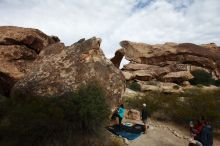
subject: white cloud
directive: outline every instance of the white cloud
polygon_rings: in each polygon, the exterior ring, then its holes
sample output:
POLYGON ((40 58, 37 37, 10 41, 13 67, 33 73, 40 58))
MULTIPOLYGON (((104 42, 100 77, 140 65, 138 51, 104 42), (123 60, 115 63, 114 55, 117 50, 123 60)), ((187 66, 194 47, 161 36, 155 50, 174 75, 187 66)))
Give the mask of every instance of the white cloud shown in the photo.
POLYGON ((113 57, 115 50, 119 48, 119 42, 124 39, 141 42, 152 43, 163 43, 168 41, 181 42, 205 43, 214 42, 220 45, 220 19, 217 18, 220 14, 220 0, 0 0, 0 15, 1 13, 0 25, 14 25, 26 27, 33 27, 38 28, 44 32, 51 35, 56 35, 64 42, 69 45, 84 37, 87 38, 94 36, 101 37, 103 41, 102 47, 107 57, 113 57))

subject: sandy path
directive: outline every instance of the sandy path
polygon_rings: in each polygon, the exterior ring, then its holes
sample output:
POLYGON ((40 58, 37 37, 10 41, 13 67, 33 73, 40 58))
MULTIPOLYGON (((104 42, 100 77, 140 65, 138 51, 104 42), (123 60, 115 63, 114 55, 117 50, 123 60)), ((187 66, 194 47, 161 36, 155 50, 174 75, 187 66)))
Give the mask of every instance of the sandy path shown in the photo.
POLYGON ((168 129, 164 126, 160 125, 162 124, 155 123, 151 121, 149 129, 148 129, 146 134, 142 134, 139 138, 135 140, 130 142, 129 145, 130 146, 187 146, 188 143, 187 140, 183 139, 181 139, 177 137, 168 129))
MULTIPOLYGON (((189 134, 186 129, 181 129, 171 124, 167 123, 158 122, 151 120, 149 122, 150 128, 148 129, 146 134, 142 134, 140 137, 133 141, 129 141, 128 144, 128 146, 188 146, 188 142, 190 138, 189 134)), ((212 146, 220 146, 220 141, 214 140, 214 145, 212 146)))

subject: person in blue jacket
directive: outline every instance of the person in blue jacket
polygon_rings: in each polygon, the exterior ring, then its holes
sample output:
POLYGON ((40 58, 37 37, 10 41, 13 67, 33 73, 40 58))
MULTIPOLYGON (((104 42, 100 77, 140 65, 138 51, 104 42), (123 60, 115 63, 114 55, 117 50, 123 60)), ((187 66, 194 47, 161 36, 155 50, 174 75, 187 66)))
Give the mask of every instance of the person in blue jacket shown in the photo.
POLYGON ((125 109, 123 104, 121 104, 118 110, 119 123, 121 126, 122 120, 123 118, 125 113, 125 109))

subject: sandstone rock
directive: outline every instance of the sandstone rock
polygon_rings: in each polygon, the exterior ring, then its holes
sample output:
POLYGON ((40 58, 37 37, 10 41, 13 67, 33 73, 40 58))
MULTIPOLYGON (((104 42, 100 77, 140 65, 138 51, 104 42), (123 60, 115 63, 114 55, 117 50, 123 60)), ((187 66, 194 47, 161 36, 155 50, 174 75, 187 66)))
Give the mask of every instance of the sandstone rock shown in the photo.
POLYGON ((202 44, 201 46, 215 51, 219 49, 219 47, 214 43, 210 43, 208 44, 202 44))
POLYGON ((125 72, 126 80, 134 79, 147 81, 149 80, 156 79, 160 80, 161 77, 166 74, 170 72, 173 69, 170 67, 162 67, 153 65, 141 64, 129 63, 122 68, 123 72, 125 72))
POLYGON ((178 85, 174 83, 167 83, 159 82, 155 82, 152 84, 151 82, 139 81, 138 82, 138 83, 141 87, 141 91, 154 91, 158 92, 171 93, 179 93, 183 92, 182 88, 178 85))
POLYGON ((140 119, 141 115, 139 111, 134 109, 128 109, 127 111, 126 109, 125 116, 126 119, 135 120, 137 121, 142 120, 140 119))
POLYGON ((158 86, 152 85, 141 84, 141 91, 160 91, 160 88, 158 86))
POLYGON ((122 71, 123 74, 126 80, 130 80, 134 78, 134 75, 130 72, 126 71, 122 71))
POLYGON ((152 68, 157 67, 159 68, 159 66, 150 65, 146 64, 133 63, 129 63, 129 64, 124 65, 122 69, 123 70, 135 71, 138 70, 148 70, 152 68))
POLYGON ((126 88, 126 89, 122 96, 124 100, 131 98, 137 97, 138 96, 139 97, 144 96, 144 93, 135 91, 128 88, 126 88))
POLYGON ((187 87, 191 85, 189 81, 185 81, 182 83, 183 87, 187 87))
MULTIPOLYGON (((216 76, 216 77, 220 78, 220 51, 219 47, 214 44, 202 45, 197 45, 189 43, 184 43, 180 44, 170 43, 151 45, 142 43, 138 43, 127 41, 123 41, 119 44, 123 47, 118 51, 122 59, 123 54, 125 58, 133 63, 152 65, 154 65, 162 67, 173 64, 185 64, 199 66, 213 72, 216 76)), ((117 60, 116 64, 120 64, 121 60, 117 60)), ((143 67, 142 65, 141 68, 143 67)))
POLYGON ((120 66, 121 60, 123 59, 124 55, 124 53, 122 49, 120 49, 115 52, 115 57, 112 58, 111 61, 118 69, 120 66))
POLYGON ((187 71, 181 71, 179 72, 173 72, 169 73, 163 77, 164 81, 167 82, 181 82, 192 79, 193 77, 191 73, 187 71))
POLYGON ((178 85, 174 83, 162 83, 162 81, 159 85, 161 92, 168 93, 179 93, 183 92, 182 88, 178 85))
POLYGON ((144 81, 148 81, 154 78, 151 77, 155 76, 147 70, 137 70, 139 71, 134 71, 133 74, 135 77, 135 79, 144 81))
POLYGON ((120 70, 115 67, 110 60, 106 59, 100 47, 101 39, 93 37, 93 38, 86 40, 82 40, 68 47, 64 47, 63 45, 58 43, 50 46, 44 49, 40 54, 40 58, 36 60, 35 64, 37 64, 23 79, 16 83, 13 89, 13 94, 19 93, 22 96, 52 97, 56 96, 60 96, 66 93, 73 92, 78 89, 82 85, 94 80, 98 81, 103 88, 106 92, 109 101, 111 105, 117 103, 125 89, 125 80, 120 70))
POLYGON ((15 82, 16 82, 26 75, 26 73, 31 70, 31 67, 34 61, 38 57, 38 53, 45 47, 49 45, 58 41, 60 40, 56 37, 50 37, 40 31, 36 29, 25 28, 8 26, 3 26, 1 27, 0 28, 0 90, 1 94, 5 96, 9 96, 10 92, 11 89, 15 82))
POLYGON ((38 53, 45 47, 46 47, 51 44, 58 42, 59 42, 59 38, 54 36, 50 37, 45 34, 37 29, 27 28, 18 27, 12 26, 1 26, 0 29, 0 45, 24 45, 29 48, 36 51, 38 53))

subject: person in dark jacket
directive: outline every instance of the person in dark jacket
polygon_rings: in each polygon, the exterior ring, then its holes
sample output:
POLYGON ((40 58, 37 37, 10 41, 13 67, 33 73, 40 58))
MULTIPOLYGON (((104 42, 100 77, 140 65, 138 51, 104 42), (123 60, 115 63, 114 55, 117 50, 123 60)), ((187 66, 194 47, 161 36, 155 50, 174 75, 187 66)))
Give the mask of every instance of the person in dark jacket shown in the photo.
POLYGON ((148 111, 147 108, 145 103, 144 102, 141 113, 141 118, 143 122, 145 127, 144 131, 146 131, 147 127, 148 111))
POLYGON ((200 142, 201 142, 201 134, 204 127, 205 126, 202 120, 200 119, 196 122, 198 123, 194 126, 193 131, 194 139, 200 142))
POLYGON ((213 144, 213 129, 211 125, 206 122, 204 127, 203 128, 201 132, 201 142, 203 145, 204 146, 212 146, 213 144))
POLYGON ((212 127, 205 118, 203 115, 198 121, 196 125, 194 127, 193 125, 192 131, 193 137, 194 135, 194 140, 195 140, 199 143, 200 143, 201 146, 212 146, 213 144, 213 129, 212 127))
POLYGON ((113 112, 112 117, 111 115, 111 120, 114 121, 115 121, 118 116, 118 108, 116 108, 113 112))

